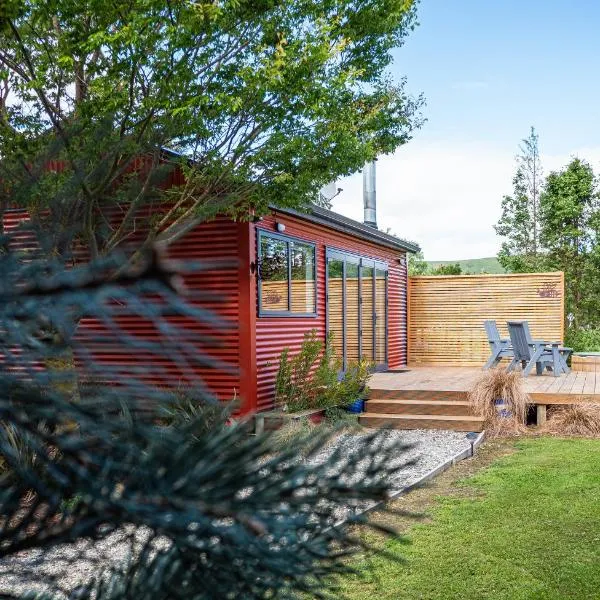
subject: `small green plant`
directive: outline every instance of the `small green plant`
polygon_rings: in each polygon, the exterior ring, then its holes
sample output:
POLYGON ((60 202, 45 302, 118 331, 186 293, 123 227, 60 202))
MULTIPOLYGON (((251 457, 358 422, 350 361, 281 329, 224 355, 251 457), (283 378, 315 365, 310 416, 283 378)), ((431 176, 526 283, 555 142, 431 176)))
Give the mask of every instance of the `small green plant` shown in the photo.
POLYGON ((292 419, 286 423, 280 428, 273 433, 272 439, 273 449, 281 451, 287 449, 293 443, 300 445, 302 441, 308 441, 315 432, 316 428, 321 426, 313 423, 307 419, 292 419))
POLYGON ((364 394, 368 378, 372 369, 372 363, 365 360, 350 363, 344 373, 342 369, 342 362, 335 352, 332 334, 328 335, 325 345, 316 336, 316 330, 306 333, 299 353, 290 357, 289 348, 285 348, 280 356, 279 367, 276 379, 276 404, 292 412, 303 410, 349 405, 364 394))
POLYGON ((165 426, 188 430, 191 436, 195 438, 200 437, 225 424, 230 412, 230 408, 228 404, 218 402, 210 403, 199 397, 193 390, 182 386, 175 390, 171 401, 162 408, 161 424, 165 426))
POLYGON ((339 404, 343 406, 347 406, 356 400, 365 396, 368 390, 367 383, 375 363, 363 359, 349 364, 343 378, 338 384, 338 390, 339 404))
POLYGON ((358 418, 357 414, 351 413, 338 406, 333 406, 325 409, 324 414, 323 424, 328 427, 342 428, 356 428, 358 424, 358 418))
POLYGON ((276 404, 283 407, 292 412, 314 408, 317 408, 318 389, 321 385, 322 380, 329 379, 330 375, 324 373, 323 360, 319 361, 321 355, 325 356, 327 352, 323 353, 323 344, 316 336, 316 331, 314 329, 304 335, 304 339, 299 353, 292 357, 289 356, 289 348, 284 348, 280 357, 278 374, 276 380, 275 400, 276 404), (316 371, 321 372, 320 376, 316 377, 316 371))
POLYGON ((50 435, 51 429, 44 420, 34 424, 34 430, 33 434, 24 429, 18 427, 12 423, 2 421, 0 425, 0 470, 0 475, 4 476, 6 480, 11 482, 20 476, 20 470, 28 470, 41 476, 44 469, 43 465, 45 461, 55 462, 60 458, 56 448, 48 445, 37 444, 33 442, 36 433, 42 436, 50 435))

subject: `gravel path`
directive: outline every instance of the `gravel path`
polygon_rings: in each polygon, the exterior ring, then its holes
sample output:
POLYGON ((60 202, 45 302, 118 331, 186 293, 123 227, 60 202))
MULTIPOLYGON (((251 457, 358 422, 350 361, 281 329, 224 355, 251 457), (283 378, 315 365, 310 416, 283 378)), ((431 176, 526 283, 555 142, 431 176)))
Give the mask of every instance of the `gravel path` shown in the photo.
MULTIPOLYGON (((471 447, 471 442, 464 432, 433 430, 397 430, 391 429, 381 433, 385 436, 385 442, 391 444, 400 442, 411 446, 407 450, 398 455, 395 466, 402 466, 392 482, 392 493, 416 482, 423 476, 461 452, 471 447)), ((341 447, 344 452, 350 453, 359 448, 361 439, 372 432, 366 429, 364 433, 349 433, 343 434, 332 440, 313 460, 317 462, 324 462, 331 453, 341 447)), ((339 519, 347 518, 353 511, 340 508, 337 515, 339 519)), ((359 512, 368 508, 368 504, 361 504, 354 509, 359 512)))
MULTIPOLYGON (((393 490, 399 489, 417 481, 421 477, 465 449, 470 448, 470 441, 463 432, 432 430, 391 430, 383 433, 388 443, 401 442, 412 446, 398 457, 398 464, 414 460, 414 464, 408 465, 399 472, 399 476, 393 483, 393 490)), ((367 430, 363 433, 349 433, 341 435, 328 443, 314 460, 318 462, 324 462, 328 455, 341 446, 349 452, 356 450, 360 444, 360 440, 365 436, 370 434, 371 430, 367 430)))
MULTIPOLYGON (((0 561, 0 592, 16 594, 25 590, 46 591, 49 583, 54 589, 73 590, 88 579, 94 573, 99 557, 105 557, 107 563, 117 565, 127 558, 138 544, 143 543, 145 536, 140 530, 129 529, 117 532, 102 540, 95 543, 83 540, 75 544, 58 546, 46 552, 36 551, 25 552, 0 561)), ((414 464, 403 466, 393 483, 393 489, 398 490, 415 482, 427 473, 470 446, 470 442, 464 433, 433 430, 389 430, 383 433, 390 444, 399 441, 413 446, 398 456, 398 465, 414 460, 414 464)), ((349 453, 359 448, 361 438, 370 433, 367 429, 364 433, 345 433, 331 440, 311 461, 324 462, 330 454, 339 448, 349 453)), ((340 509, 337 516, 341 519, 349 515, 352 509, 340 509)), ((365 509, 367 504, 354 508, 358 510, 365 509)), ((71 598, 77 598, 76 592, 71 598)))

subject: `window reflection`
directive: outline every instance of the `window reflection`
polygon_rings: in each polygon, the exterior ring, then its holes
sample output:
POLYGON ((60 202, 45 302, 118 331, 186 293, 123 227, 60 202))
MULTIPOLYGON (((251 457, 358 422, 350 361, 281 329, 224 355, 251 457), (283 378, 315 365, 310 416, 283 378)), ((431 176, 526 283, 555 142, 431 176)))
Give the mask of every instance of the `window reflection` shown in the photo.
POLYGON ((259 247, 260 277, 259 275, 260 305, 260 313, 301 314, 311 315, 316 313, 316 278, 315 247, 310 244, 276 236, 261 233, 259 247))

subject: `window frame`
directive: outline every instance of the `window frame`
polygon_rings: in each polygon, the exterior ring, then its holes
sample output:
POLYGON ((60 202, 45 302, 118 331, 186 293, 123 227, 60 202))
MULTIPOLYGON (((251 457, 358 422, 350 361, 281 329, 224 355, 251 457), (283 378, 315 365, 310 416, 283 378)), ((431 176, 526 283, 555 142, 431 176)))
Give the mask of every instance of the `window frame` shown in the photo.
POLYGON ((257 307, 258 317, 279 317, 318 318, 318 313, 317 257, 317 252, 316 243, 298 237, 281 234, 257 228, 257 234, 256 238, 257 248, 257 307), (261 242, 264 237, 268 237, 285 242, 287 247, 287 282, 288 310, 284 311, 266 310, 262 309, 262 278, 261 274, 262 246, 261 242), (315 295, 313 312, 295 312, 291 310, 291 298, 292 288, 291 284, 292 280, 291 275, 291 249, 290 244, 294 242, 309 246, 313 249, 313 276, 315 295))

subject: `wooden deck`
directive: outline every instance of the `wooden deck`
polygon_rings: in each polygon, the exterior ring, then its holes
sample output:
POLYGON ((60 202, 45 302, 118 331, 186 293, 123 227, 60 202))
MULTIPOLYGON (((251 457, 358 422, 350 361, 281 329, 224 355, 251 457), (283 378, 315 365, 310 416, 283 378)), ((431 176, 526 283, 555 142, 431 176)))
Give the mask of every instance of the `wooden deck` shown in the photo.
MULTIPOLYGON (((375 373, 369 381, 369 396, 365 406, 365 412, 360 415, 359 422, 368 427, 390 426, 401 429, 451 429, 461 431, 482 431, 483 419, 473 413, 467 398, 468 392, 483 372, 480 368, 466 367, 410 367, 404 372, 375 373)), ((556 378, 550 373, 545 373, 541 376, 533 375, 523 379, 525 388, 533 403, 537 405, 537 424, 542 425, 546 419, 546 407, 550 405, 589 402, 600 403, 600 372, 572 372, 556 378)))
MULTIPOLYGON (((466 399, 466 394, 483 372, 480 368, 462 367, 409 367, 407 372, 399 372, 375 373, 371 378, 369 384, 370 389, 380 391, 379 397, 385 396, 385 391, 393 391, 410 392, 411 397, 418 393, 431 399, 442 399, 450 397, 457 399, 466 399)), ((546 371, 542 376, 532 375, 524 379, 525 389, 535 404, 547 405, 586 402, 600 403, 600 372, 573 372, 557 377, 546 371)), ((393 397, 393 392, 387 397, 393 397)))

